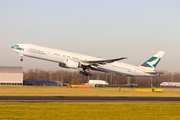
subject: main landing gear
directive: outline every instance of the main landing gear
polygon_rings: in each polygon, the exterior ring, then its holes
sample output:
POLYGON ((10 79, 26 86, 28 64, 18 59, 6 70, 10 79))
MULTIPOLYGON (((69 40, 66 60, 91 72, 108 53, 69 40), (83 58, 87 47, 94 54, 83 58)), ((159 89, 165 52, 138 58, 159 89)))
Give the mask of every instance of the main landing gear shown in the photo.
POLYGON ((79 73, 83 75, 92 77, 94 75, 92 73, 85 71, 80 71, 79 73))
POLYGON ((90 73, 90 69, 88 68, 83 68, 83 71, 78 72, 83 75, 92 77, 93 75, 94 74, 90 73))

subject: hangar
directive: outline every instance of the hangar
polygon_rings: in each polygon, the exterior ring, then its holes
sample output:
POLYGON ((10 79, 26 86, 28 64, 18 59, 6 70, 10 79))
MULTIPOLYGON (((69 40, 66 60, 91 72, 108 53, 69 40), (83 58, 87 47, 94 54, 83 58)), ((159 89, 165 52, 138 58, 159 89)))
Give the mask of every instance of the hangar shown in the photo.
POLYGON ((0 66, 0 85, 23 85, 23 68, 21 67, 12 67, 0 66))

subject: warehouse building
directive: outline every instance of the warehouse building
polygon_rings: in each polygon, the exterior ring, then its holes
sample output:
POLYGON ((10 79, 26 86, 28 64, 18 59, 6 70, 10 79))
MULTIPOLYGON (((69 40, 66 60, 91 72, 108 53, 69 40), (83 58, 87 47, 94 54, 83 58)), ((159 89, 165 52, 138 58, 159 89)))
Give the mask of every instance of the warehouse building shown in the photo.
POLYGON ((23 83, 23 85, 30 86, 66 86, 66 85, 59 81, 46 81, 32 80, 24 80, 23 83))
POLYGON ((23 68, 21 67, 10 67, 0 66, 0 85, 23 85, 23 68))

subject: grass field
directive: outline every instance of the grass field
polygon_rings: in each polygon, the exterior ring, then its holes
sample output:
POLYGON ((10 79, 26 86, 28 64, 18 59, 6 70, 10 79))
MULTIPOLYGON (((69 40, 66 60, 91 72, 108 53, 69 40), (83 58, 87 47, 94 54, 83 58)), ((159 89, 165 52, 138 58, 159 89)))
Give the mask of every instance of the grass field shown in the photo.
POLYGON ((99 88, 72 88, 60 87, 42 86, 0 86, 0 96, 176 96, 180 97, 180 90, 178 89, 166 89, 162 91, 164 92, 135 92, 134 88, 122 88, 119 92, 118 88, 111 87, 99 88))
POLYGON ((179 120, 180 118, 180 103, 133 103, 135 102, 129 103, 125 102, 117 103, 86 103, 88 102, 82 103, 73 103, 61 102, 63 103, 57 102, 47 102, 49 103, 43 102, 40 103, 36 102, 32 103, 22 102, 0 102, 0 119, 5 120, 35 120, 33 119, 40 120, 64 120, 62 119, 71 120, 76 120, 74 119, 83 120, 87 120, 85 119, 92 120, 179 120))
MULTIPOLYGON (((0 120, 35 120, 33 119, 40 120, 77 120, 87 120, 85 119, 92 120, 127 120, 180 120, 180 103, 173 103, 151 102, 112 102, 114 103, 108 102, 0 102, 0 120)), ((118 88, 111 87, 99 88, 71 88, 61 87, 39 86, 0 86, 0 96, 176 96, 180 97, 180 89, 166 89, 161 92, 137 92, 132 88, 123 88, 119 91, 118 88)))

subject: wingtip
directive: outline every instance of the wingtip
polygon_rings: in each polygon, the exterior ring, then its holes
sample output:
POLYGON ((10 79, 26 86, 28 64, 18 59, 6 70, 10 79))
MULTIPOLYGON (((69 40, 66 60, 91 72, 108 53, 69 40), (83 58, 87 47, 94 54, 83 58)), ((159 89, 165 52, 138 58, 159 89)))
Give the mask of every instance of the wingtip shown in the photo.
POLYGON ((121 57, 124 59, 128 59, 128 57, 121 57))

